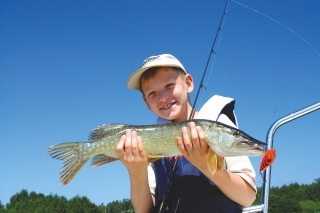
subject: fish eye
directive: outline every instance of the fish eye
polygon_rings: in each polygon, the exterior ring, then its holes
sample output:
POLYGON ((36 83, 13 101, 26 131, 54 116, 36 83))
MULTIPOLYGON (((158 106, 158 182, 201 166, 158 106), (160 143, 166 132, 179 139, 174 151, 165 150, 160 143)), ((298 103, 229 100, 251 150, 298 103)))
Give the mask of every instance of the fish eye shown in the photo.
POLYGON ((239 138, 241 135, 239 131, 234 131, 233 135, 235 138, 239 138))

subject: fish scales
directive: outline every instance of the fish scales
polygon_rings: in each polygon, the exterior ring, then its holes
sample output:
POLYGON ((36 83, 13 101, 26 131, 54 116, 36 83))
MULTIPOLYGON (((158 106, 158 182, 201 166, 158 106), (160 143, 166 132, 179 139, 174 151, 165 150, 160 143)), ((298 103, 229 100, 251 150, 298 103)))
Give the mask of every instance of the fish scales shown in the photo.
POLYGON ((77 142, 63 143, 51 146, 47 150, 50 156, 64 161, 60 174, 60 182, 64 185, 70 182, 89 159, 92 158, 91 165, 93 167, 99 166, 119 159, 118 158, 116 148, 121 136, 124 135, 127 129, 135 130, 142 139, 143 146, 150 162, 152 162, 160 158, 181 155, 181 153, 176 143, 176 138, 183 135, 181 131, 182 127, 187 127, 190 138, 190 133, 189 124, 191 121, 202 128, 204 132, 206 140, 210 148, 208 156, 208 169, 213 174, 217 169, 217 165, 223 165, 223 162, 215 162, 222 161, 222 157, 239 156, 256 156, 263 155, 267 144, 253 138, 242 131, 219 122, 201 119, 194 119, 185 121, 166 124, 154 125, 137 125, 115 124, 107 124, 99 126, 93 130, 89 136, 89 142, 77 142))

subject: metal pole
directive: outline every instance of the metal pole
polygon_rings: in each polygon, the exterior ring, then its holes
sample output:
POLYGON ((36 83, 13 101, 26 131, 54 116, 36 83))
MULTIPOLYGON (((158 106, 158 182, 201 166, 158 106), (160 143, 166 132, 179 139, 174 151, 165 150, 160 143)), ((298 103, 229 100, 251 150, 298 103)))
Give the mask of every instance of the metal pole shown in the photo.
POLYGON ((259 204, 261 205, 256 205, 244 208, 243 208, 242 212, 245 213, 254 213, 261 212, 263 210, 264 206, 264 204, 259 204))
MULTIPOLYGON (((318 102, 314 104, 300 110, 281 118, 275 122, 273 124, 269 129, 267 135, 267 144, 268 144, 267 148, 269 149, 273 148, 273 137, 275 133, 276 130, 282 125, 288 122, 303 116, 316 110, 320 109, 320 102, 318 102)), ((264 213, 267 213, 268 211, 269 194, 271 178, 271 167, 270 167, 266 169, 267 170, 263 173, 263 177, 264 183, 262 187, 262 204, 243 208, 243 213, 249 213, 260 212, 263 210, 264 213)))
MULTIPOLYGON (((282 125, 293 120, 303 116, 316 110, 320 109, 320 102, 314 104, 286 116, 280 119, 273 124, 270 128, 267 135, 267 139, 268 149, 271 149, 273 146, 273 137, 275 133, 276 130, 282 125)), ((271 167, 269 167, 264 173, 264 185, 262 193, 262 199, 264 206, 264 213, 267 213, 268 211, 269 192, 271 179, 271 167)))

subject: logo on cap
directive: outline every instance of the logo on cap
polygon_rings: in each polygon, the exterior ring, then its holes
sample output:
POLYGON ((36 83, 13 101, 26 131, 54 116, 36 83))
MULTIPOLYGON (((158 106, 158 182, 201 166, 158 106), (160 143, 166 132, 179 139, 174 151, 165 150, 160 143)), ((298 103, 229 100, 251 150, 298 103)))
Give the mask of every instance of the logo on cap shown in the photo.
POLYGON ((161 56, 152 56, 148 58, 144 60, 144 61, 141 67, 143 67, 148 63, 153 61, 159 58, 161 56))

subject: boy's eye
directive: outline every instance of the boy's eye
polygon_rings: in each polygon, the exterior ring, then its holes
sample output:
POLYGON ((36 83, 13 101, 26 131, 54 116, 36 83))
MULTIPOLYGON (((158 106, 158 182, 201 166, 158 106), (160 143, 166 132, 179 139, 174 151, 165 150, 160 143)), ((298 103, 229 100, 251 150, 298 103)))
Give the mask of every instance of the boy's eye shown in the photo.
POLYGON ((155 92, 152 92, 148 94, 148 97, 153 97, 155 94, 155 92))
POLYGON ((175 86, 175 84, 169 84, 165 87, 167 88, 171 88, 175 86))

